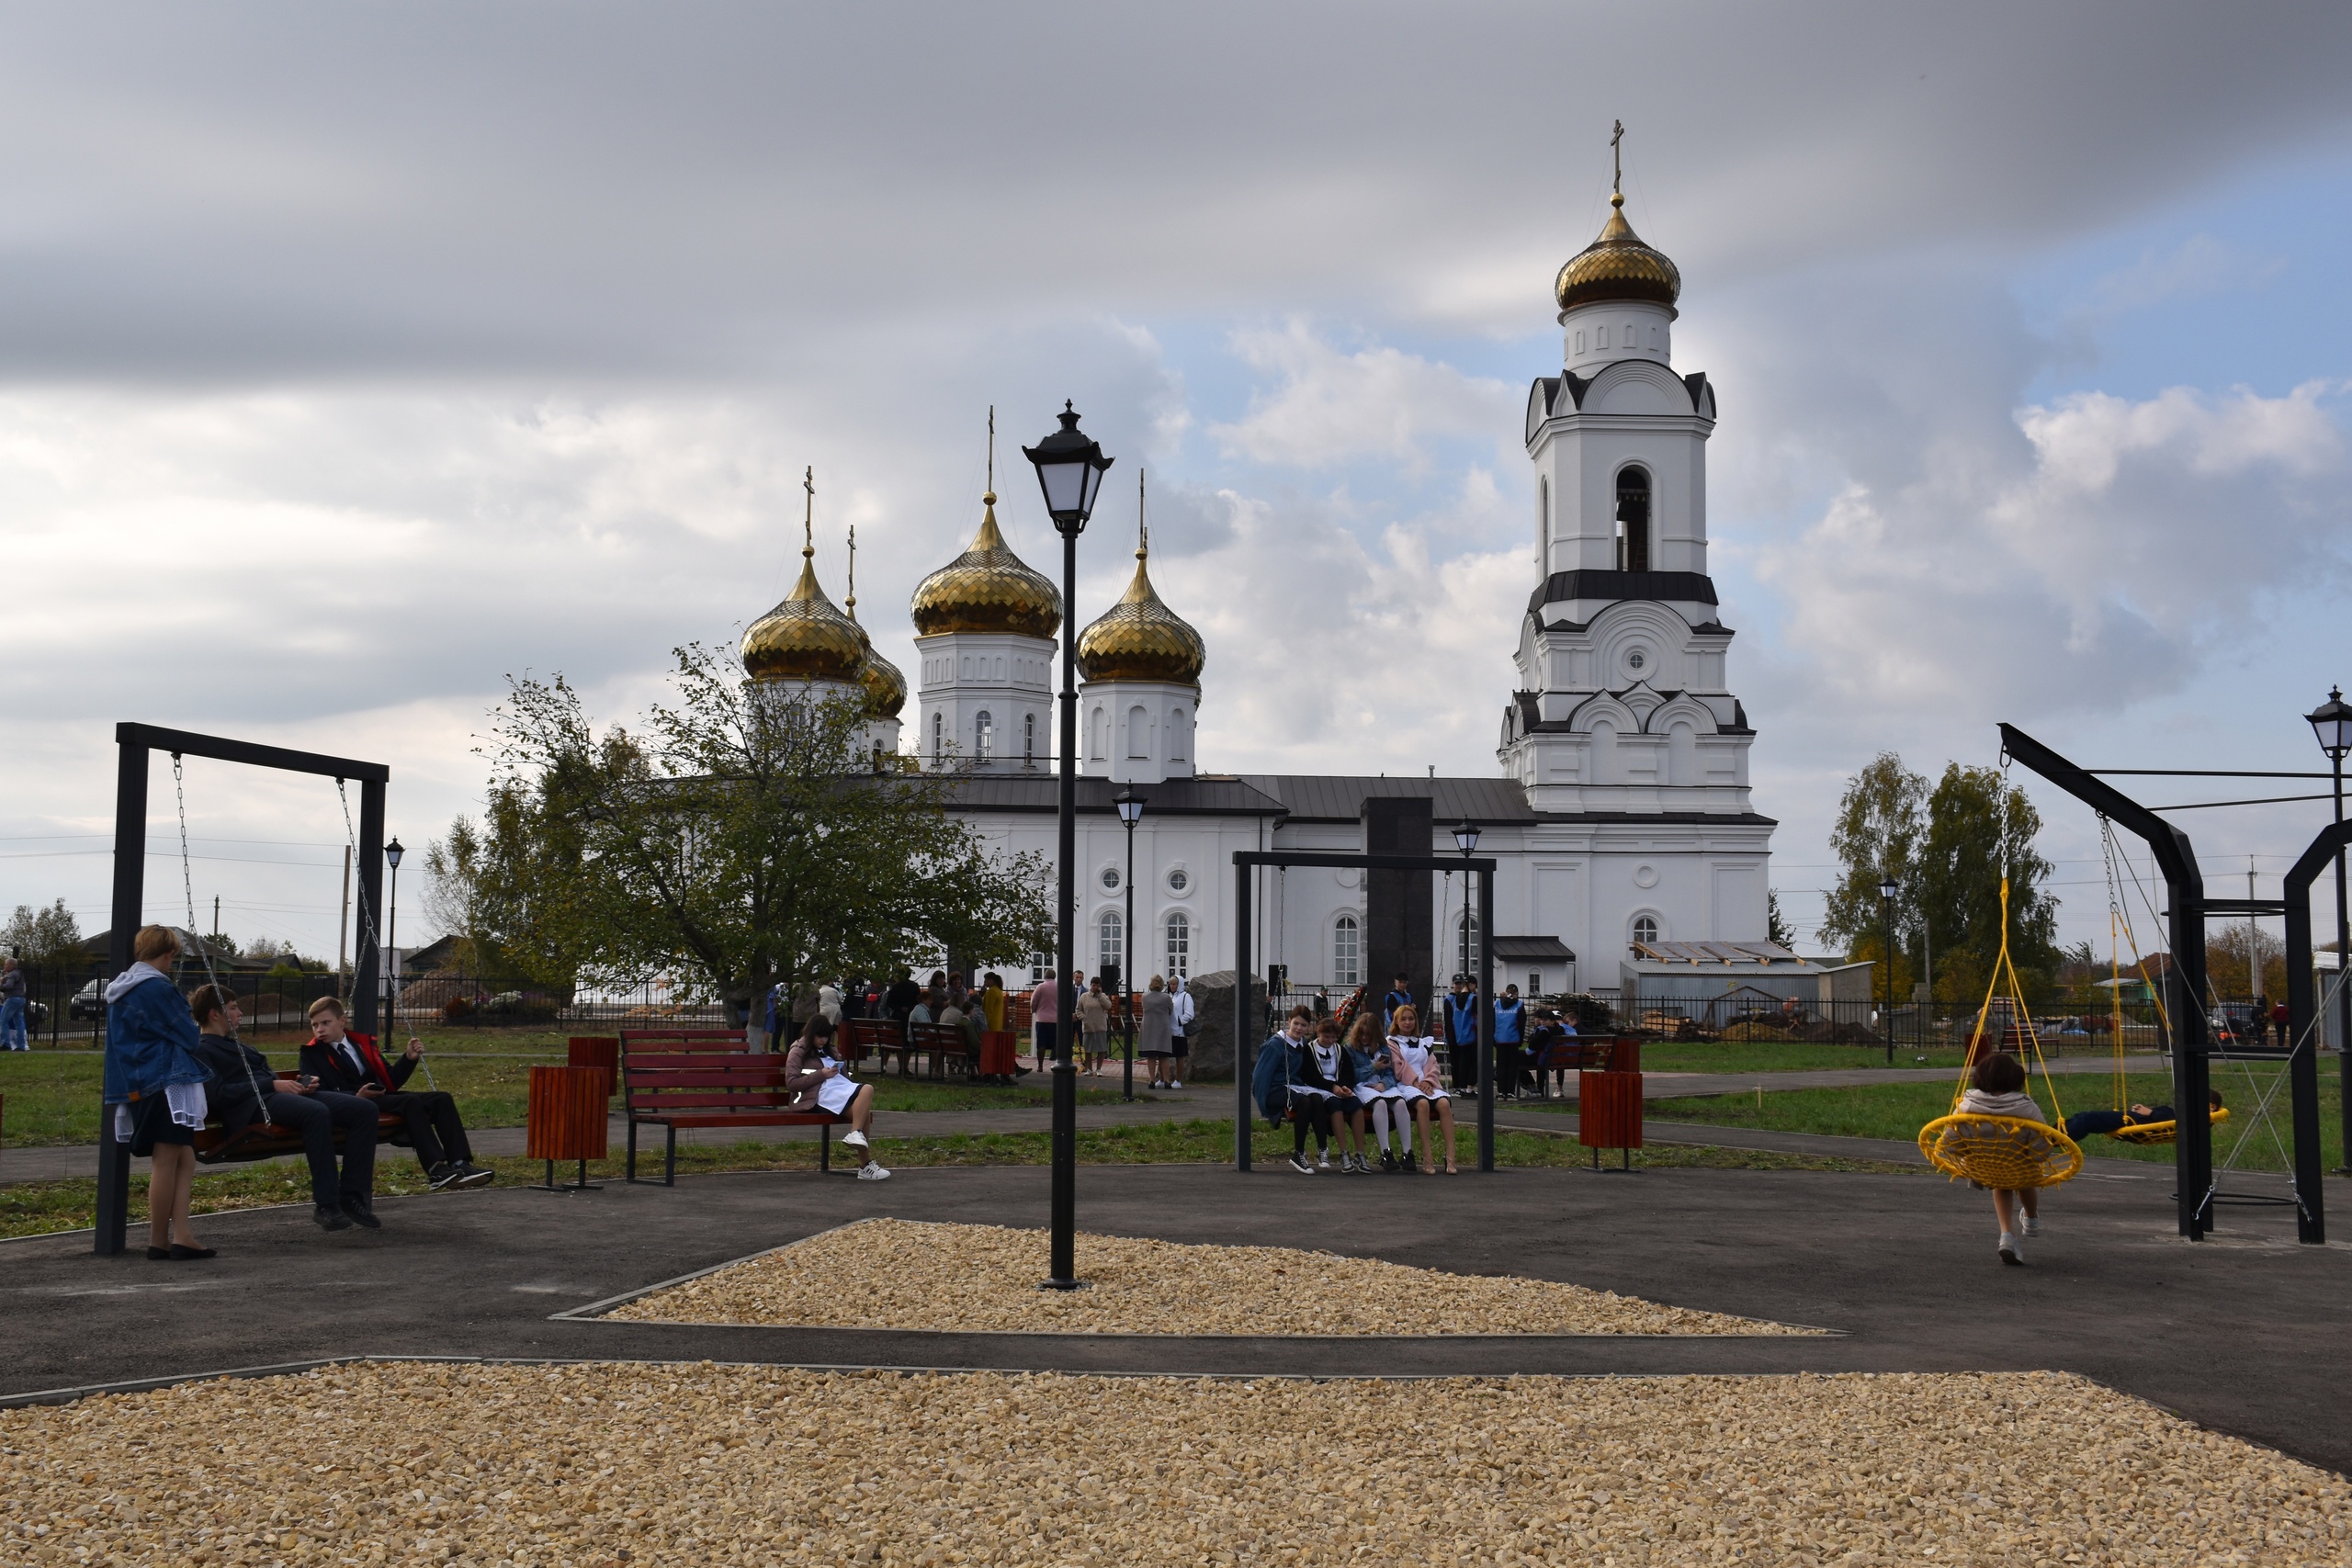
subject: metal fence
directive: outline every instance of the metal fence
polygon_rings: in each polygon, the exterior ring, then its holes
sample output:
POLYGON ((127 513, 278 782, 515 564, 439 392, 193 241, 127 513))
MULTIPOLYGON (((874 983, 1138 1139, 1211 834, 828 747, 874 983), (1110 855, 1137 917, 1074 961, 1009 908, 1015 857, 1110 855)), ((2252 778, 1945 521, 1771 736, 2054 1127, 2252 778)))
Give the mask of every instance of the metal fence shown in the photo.
MULTIPOLYGON (((630 989, 568 992, 531 987, 509 978, 434 974, 401 977, 392 1012, 393 1025, 409 1030, 591 1027, 611 1028, 630 1022, 721 1025, 727 1021, 721 1003, 683 1000, 675 984, 659 980, 630 989)), ((94 1047, 104 1043, 106 964, 26 965, 28 1034, 35 1043, 57 1048, 94 1047)), ((243 1032, 251 1038, 308 1033, 307 1009, 322 996, 348 998, 348 978, 327 972, 272 973, 222 973, 220 983, 235 996, 244 1015, 243 1032)), ((175 979, 184 991, 206 982, 201 967, 183 964, 175 979)))

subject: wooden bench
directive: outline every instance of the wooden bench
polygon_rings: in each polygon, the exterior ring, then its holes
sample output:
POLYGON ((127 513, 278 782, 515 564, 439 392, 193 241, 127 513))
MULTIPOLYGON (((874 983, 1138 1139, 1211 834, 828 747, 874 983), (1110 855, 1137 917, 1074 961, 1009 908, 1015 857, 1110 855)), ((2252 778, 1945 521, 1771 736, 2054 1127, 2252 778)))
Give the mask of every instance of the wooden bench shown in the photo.
MULTIPOLYGON (((292 1128, 260 1120, 252 1122, 232 1137, 214 1111, 209 1111, 206 1124, 195 1130, 192 1139, 198 1163, 205 1165, 242 1163, 303 1155, 307 1152, 301 1134, 292 1128)), ((404 1117, 388 1112, 379 1115, 378 1145, 412 1145, 404 1117)), ((299 1075, 289 1072, 273 1075, 277 1082, 292 1085, 299 1075)), ((341 1154, 344 1139, 339 1128, 334 1134, 336 1151, 341 1154)), ((282 1092, 296 1092, 291 1087, 282 1092)))
POLYGON ((879 1068, 886 1069, 893 1053, 899 1057, 902 1075, 907 1071, 910 1057, 903 1025, 898 1021, 887 1018, 846 1020, 841 1027, 852 1055, 849 1058, 854 1065, 862 1064, 866 1052, 876 1053, 879 1068))
POLYGON ((961 1026, 932 1023, 910 1023, 907 1027, 905 1056, 909 1061, 918 1051, 928 1055, 933 1077, 944 1077, 950 1062, 956 1064, 967 1074, 973 1069, 975 1052, 969 1036, 961 1026))
POLYGON ((1551 1099, 1548 1074, 1562 1074, 1564 1089, 1566 1075, 1572 1073, 1610 1071, 1616 1042, 1609 1036, 1589 1035, 1554 1040, 1536 1052, 1532 1051, 1528 1066, 1535 1073, 1539 1093, 1551 1099))
POLYGON ((787 1110, 791 1096, 784 1089, 785 1055, 748 1051, 741 1036, 729 1036, 720 1032, 624 1032, 621 1037, 621 1062, 627 1125, 626 1181, 637 1184, 638 1128, 644 1123, 666 1127, 664 1186, 674 1186, 676 1135, 678 1128, 813 1125, 820 1127, 820 1170, 830 1171, 830 1130, 835 1119, 829 1111, 787 1110), (680 1044, 680 1033, 702 1036, 680 1044), (720 1043, 731 1038, 731 1049, 720 1043))

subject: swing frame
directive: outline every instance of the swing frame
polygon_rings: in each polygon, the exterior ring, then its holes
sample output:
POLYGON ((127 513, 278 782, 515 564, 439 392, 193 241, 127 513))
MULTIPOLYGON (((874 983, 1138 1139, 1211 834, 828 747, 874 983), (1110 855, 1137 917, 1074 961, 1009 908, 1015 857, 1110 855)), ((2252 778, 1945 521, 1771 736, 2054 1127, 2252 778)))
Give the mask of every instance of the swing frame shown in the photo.
MULTIPOLYGON (((380 908, 388 765, 303 751, 132 722, 117 724, 118 775, 108 963, 108 974, 119 974, 130 965, 132 941, 143 919, 149 774, 153 752, 203 757, 246 765, 360 782, 361 807, 356 837, 362 908, 380 908)), ((130 1156, 129 1145, 114 1139, 111 1119, 102 1114, 93 1251, 99 1256, 118 1256, 126 1251, 130 1156)), ((354 1026, 364 1032, 375 1032, 381 957, 373 943, 362 943, 353 965, 354 1026)))

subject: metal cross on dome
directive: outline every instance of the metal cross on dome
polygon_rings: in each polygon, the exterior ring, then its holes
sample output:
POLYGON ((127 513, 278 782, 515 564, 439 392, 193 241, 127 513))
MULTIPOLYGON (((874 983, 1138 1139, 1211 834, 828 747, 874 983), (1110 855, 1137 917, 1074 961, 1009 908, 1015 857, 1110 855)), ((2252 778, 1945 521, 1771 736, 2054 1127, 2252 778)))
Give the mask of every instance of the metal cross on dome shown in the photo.
POLYGON ((1622 195, 1622 158, 1621 144, 1624 130, 1623 120, 1614 120, 1611 144, 1612 151, 1612 194, 1622 195))

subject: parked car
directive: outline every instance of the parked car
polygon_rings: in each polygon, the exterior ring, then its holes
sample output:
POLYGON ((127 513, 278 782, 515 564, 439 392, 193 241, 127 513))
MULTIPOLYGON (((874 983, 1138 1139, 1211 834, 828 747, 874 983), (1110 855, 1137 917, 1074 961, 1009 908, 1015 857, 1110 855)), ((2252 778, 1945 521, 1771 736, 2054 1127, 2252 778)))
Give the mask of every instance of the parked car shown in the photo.
POLYGON ((104 981, 94 977, 76 992, 68 1003, 68 1020, 76 1021, 103 1020, 107 1010, 103 994, 104 981))

